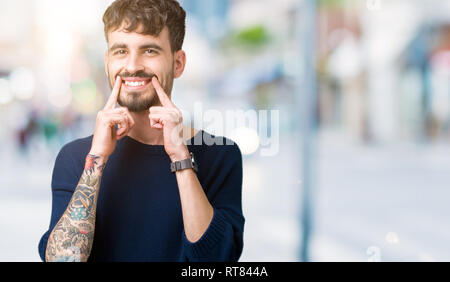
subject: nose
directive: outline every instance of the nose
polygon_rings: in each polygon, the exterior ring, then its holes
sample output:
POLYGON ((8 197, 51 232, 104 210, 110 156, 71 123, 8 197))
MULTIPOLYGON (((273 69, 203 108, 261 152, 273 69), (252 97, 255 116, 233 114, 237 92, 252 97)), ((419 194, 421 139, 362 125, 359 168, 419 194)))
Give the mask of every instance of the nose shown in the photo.
POLYGON ((130 54, 130 55, 128 58, 127 63, 125 69, 128 72, 132 74, 137 72, 138 71, 142 71, 146 68, 142 65, 140 58, 135 52, 134 54, 130 54))

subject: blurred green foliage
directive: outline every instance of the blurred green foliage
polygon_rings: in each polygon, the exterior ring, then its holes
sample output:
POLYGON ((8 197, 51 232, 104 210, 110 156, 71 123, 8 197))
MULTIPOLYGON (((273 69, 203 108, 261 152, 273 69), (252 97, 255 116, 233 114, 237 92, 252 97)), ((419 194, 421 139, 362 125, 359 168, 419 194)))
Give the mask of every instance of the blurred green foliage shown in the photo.
POLYGON ((317 0, 318 5, 321 7, 339 7, 347 5, 352 4, 356 1, 354 0, 317 0))
POLYGON ((245 45, 249 45, 256 46, 262 45, 268 41, 269 39, 268 33, 264 27, 260 25, 256 26, 250 27, 249 28, 239 31, 236 35, 236 40, 240 43, 245 45))
POLYGON ((229 36, 225 37, 224 43, 225 47, 234 47, 253 50, 262 47, 266 46, 270 41, 270 36, 266 28, 262 25, 254 25, 240 30, 232 31, 229 36))

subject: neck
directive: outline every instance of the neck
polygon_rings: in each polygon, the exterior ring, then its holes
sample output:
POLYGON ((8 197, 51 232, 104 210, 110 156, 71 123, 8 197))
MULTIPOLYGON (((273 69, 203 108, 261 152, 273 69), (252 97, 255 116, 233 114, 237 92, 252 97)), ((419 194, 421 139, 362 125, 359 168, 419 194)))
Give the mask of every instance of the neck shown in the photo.
POLYGON ((150 126, 149 111, 144 111, 142 112, 130 112, 131 115, 135 123, 134 127, 129 131, 128 136, 142 143, 150 145, 164 145, 163 132, 161 129, 155 129, 150 126))

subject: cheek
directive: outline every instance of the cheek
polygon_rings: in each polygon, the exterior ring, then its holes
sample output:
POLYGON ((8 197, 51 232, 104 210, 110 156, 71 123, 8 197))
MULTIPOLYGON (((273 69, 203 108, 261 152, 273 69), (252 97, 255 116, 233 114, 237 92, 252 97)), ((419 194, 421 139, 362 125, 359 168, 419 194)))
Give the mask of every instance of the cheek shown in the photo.
POLYGON ((146 66, 148 70, 152 72, 158 76, 158 78, 161 78, 166 76, 166 74, 172 70, 172 61, 162 56, 158 56, 158 57, 150 59, 146 62, 146 66))
POLYGON ((111 77, 113 77, 117 75, 123 67, 120 61, 114 60, 115 61, 110 61, 108 66, 109 68, 109 73, 111 77))

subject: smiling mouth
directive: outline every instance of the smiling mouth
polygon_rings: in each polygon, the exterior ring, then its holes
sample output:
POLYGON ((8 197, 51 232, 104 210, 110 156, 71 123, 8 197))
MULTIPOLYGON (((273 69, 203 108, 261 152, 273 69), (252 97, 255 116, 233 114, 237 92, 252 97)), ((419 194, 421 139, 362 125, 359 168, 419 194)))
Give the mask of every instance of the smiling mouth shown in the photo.
POLYGON ((143 86, 149 82, 149 80, 145 81, 126 81, 123 83, 127 86, 135 87, 142 86, 143 86))
POLYGON ((122 78, 122 87, 123 85, 126 89, 133 90, 141 90, 145 88, 149 85, 151 84, 151 78, 122 78))

